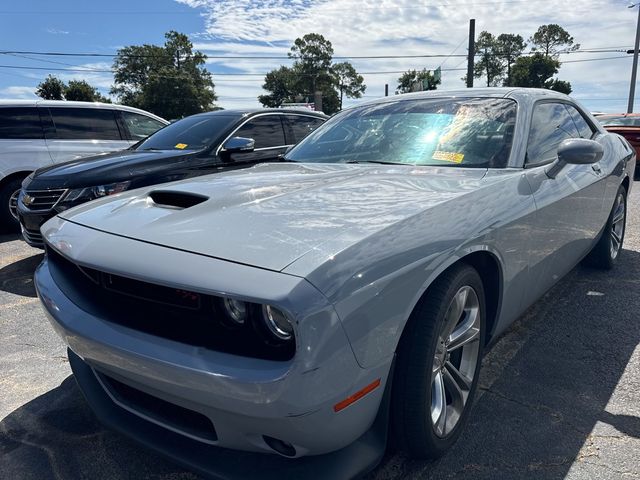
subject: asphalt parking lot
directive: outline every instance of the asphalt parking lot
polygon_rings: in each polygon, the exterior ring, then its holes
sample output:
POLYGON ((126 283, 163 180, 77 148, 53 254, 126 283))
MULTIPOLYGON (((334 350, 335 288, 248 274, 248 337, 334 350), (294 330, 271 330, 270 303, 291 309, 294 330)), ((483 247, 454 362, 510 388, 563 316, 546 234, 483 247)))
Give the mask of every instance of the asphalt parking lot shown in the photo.
MULTIPOLYGON (((530 478, 543 479, 599 479, 640 478, 640 222, 640 185, 638 181, 629 203, 626 239, 620 264, 612 272, 600 272, 579 266, 534 305, 508 331, 485 357, 481 379, 481 390, 465 432, 451 451, 439 461, 430 463, 409 460, 391 452, 367 480, 443 478, 496 479, 530 478)), ((89 410, 75 384, 66 359, 66 349, 51 328, 39 306, 30 278, 43 253, 26 246, 16 235, 0 235, 0 479, 196 479, 194 475, 117 434, 102 429, 89 410)))

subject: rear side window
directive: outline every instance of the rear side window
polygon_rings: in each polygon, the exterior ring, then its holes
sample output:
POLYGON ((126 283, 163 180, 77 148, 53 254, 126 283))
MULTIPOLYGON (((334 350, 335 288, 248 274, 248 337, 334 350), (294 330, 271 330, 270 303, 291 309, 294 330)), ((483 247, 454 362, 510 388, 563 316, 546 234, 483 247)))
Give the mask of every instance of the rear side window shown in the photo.
POLYGON ((565 106, 569 112, 579 132, 581 138, 590 139, 594 132, 591 127, 580 112, 572 105, 565 104, 565 106))
POLYGON ((132 139, 137 141, 145 138, 154 133, 161 128, 165 126, 164 124, 150 117, 132 112, 122 111, 122 117, 126 125, 132 139))
POLYGON ((250 120, 232 135, 235 137, 254 138, 256 149, 263 148, 267 148, 280 147, 286 145, 284 136, 284 132, 279 115, 268 115, 256 117, 250 120))
POLYGON ((287 115, 286 117, 292 129, 294 136, 293 141, 296 143, 300 141, 310 133, 324 123, 324 120, 319 118, 309 116, 297 115, 287 115))
POLYGON ((557 159, 557 148, 562 141, 568 138, 579 138, 580 136, 573 120, 564 104, 560 103, 543 103, 535 106, 534 112, 529 134, 527 150, 527 165, 543 164, 557 159))
POLYGON ((44 139, 43 132, 38 111, 36 107, 12 107, 10 108, 0 108, 0 139, 44 139))
POLYGON ((50 109, 51 116, 54 126, 54 131, 46 137, 56 139, 83 140, 121 140, 122 138, 117 125, 115 111, 111 109, 54 107, 50 109))

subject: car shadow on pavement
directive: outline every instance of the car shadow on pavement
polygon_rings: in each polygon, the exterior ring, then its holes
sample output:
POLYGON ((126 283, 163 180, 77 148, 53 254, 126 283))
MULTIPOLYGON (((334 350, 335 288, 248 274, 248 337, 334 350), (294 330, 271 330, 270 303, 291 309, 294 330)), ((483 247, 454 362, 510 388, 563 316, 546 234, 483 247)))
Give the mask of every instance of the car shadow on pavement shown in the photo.
MULTIPOLYGON (((522 340, 513 356, 500 368, 494 380, 483 384, 480 397, 475 401, 469 423, 458 441, 444 457, 435 462, 409 460, 398 454, 388 454, 382 464, 365 478, 378 480, 423 478, 506 479, 521 478, 554 479, 565 478, 571 467, 588 457, 590 464, 598 461, 599 452, 585 456, 581 452, 590 441, 595 424, 602 421, 626 436, 640 436, 640 418, 616 413, 612 395, 640 339, 640 324, 637 320, 640 298, 637 294, 637 280, 640 276, 640 253, 626 250, 614 271, 604 272, 578 267, 522 316, 498 344, 508 344, 514 336, 522 340)), ((198 478, 117 434, 102 429, 85 403, 73 380, 70 376, 61 385, 15 410, 0 422, 0 474, 10 478, 74 478, 111 479, 162 477, 174 480, 198 478)))
POLYGON ((16 410, 0 422, 0 479, 70 479, 89 478, 93 479, 166 478, 186 480, 201 478, 193 474, 182 472, 180 468, 151 452, 140 447, 122 436, 102 428, 87 405, 73 377, 69 376, 60 385, 16 410))
POLYGON ((16 233, 11 233, 7 232, 4 230, 0 230, 0 244, 3 243, 13 241, 20 239, 20 235, 16 233))
POLYGON ((33 281, 33 275, 36 268, 42 260, 44 254, 36 254, 9 264, 0 269, 0 290, 17 295, 29 297, 37 297, 33 281))

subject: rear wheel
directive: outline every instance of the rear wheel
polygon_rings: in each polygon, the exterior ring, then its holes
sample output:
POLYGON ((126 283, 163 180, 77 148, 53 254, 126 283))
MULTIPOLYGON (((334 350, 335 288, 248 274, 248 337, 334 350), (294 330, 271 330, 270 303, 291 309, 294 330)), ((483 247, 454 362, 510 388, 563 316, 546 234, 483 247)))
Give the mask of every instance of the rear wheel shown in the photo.
POLYGON ((626 226, 626 206, 627 193, 624 186, 620 186, 616 195, 615 201, 600 239, 589 254, 585 259, 585 264, 602 269, 609 269, 613 268, 619 257, 622 249, 626 226))
POLYGON ((17 213, 17 201, 22 182, 22 178, 16 178, 7 182, 0 187, 0 226, 3 231, 19 231, 19 223, 17 213))
POLYGON ((431 286, 427 294, 414 311, 404 331, 398 348, 393 388, 392 430, 397 446, 414 458, 438 458, 457 440, 466 421, 477 387, 485 330, 485 302, 482 282, 477 272, 469 266, 462 265, 449 270, 431 286))

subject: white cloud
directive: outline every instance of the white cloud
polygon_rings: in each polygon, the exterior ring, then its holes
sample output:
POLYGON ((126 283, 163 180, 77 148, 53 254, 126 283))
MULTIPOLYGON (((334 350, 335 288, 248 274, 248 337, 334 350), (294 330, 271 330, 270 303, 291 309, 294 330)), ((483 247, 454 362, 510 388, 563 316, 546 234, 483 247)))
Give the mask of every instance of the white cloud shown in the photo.
POLYGON ((15 99, 33 99, 37 98, 34 87, 20 86, 10 86, 0 90, 0 98, 15 99))
POLYGON ((46 31, 47 33, 55 35, 67 35, 71 32, 68 31, 54 28, 47 28, 46 31))
MULTIPOLYGON (((175 0, 180 3, 202 10, 205 30, 197 35, 196 47, 212 55, 236 55, 285 56, 294 39, 310 32, 321 33, 332 42, 336 56, 345 56, 450 54, 458 46, 457 54, 465 54, 469 18, 476 18, 476 34, 485 29, 493 33, 518 33, 527 38, 542 24, 557 23, 566 28, 583 47, 589 48, 613 46, 631 48, 635 31, 636 13, 619 0, 584 0, 578 3, 562 3, 552 0, 522 1, 469 0, 457 1, 437 0, 419 6, 415 0, 319 0, 175 0)), ((626 96, 624 85, 630 74, 630 62, 625 59, 579 63, 567 63, 561 68, 559 78, 572 82, 576 98, 620 98, 626 96)), ((453 68, 466 68, 466 61, 461 56, 447 59, 353 59, 352 63, 361 72, 403 71, 412 68, 434 68, 443 63, 443 88, 460 88, 464 86, 460 79, 464 71, 446 71, 453 68)), ((249 73, 263 73, 282 64, 289 64, 288 60, 210 59, 209 69, 216 71, 216 67, 229 67, 249 73)), ((395 87, 398 73, 377 75, 364 74, 368 96, 382 96, 387 82, 392 93, 395 87)), ((252 82, 256 90, 235 84, 223 84, 220 77, 215 77, 218 93, 222 99, 247 94, 254 100, 261 93, 260 82, 252 82)), ((611 53, 598 55, 584 53, 564 56, 561 60, 569 60, 611 56, 611 53)), ((607 101, 584 101, 591 108, 604 109, 607 101)), ((619 110, 625 102, 613 100, 611 107, 619 110)))

